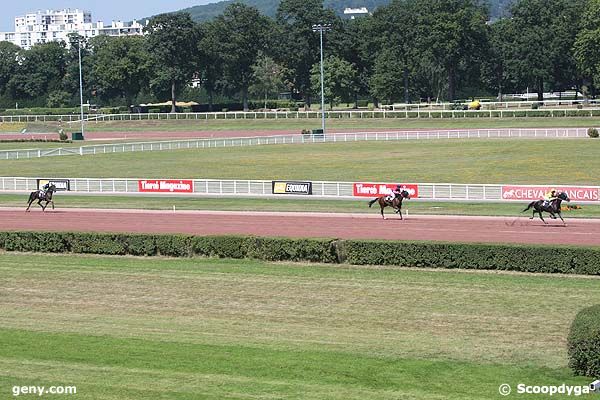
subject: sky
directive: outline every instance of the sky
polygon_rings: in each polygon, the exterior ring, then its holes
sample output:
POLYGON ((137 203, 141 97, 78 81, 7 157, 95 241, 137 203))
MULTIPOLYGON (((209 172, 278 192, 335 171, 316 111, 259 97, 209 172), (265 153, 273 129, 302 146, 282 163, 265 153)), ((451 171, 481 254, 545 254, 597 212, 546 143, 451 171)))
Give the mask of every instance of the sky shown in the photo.
POLYGON ((183 8, 217 2, 217 0, 106 0, 20 0, 16 1, 1 1, 0 6, 0 31, 14 31, 14 17, 41 10, 52 9, 77 8, 92 12, 92 22, 101 21, 108 23, 114 20, 129 21, 135 18, 141 18, 165 12, 177 11, 183 8))

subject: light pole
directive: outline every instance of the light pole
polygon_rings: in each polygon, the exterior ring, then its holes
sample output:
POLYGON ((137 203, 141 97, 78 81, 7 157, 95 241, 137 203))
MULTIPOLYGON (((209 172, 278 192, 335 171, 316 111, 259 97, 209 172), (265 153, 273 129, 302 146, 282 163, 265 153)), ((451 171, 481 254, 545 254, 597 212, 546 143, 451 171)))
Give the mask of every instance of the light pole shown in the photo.
POLYGON ((331 30, 331 24, 316 24, 311 26, 314 32, 319 31, 320 35, 320 71, 321 79, 321 102, 322 124, 322 130, 325 135, 325 117, 324 94, 324 74, 323 51, 323 32, 331 30))
POLYGON ((83 95, 82 72, 82 68, 81 49, 81 45, 82 37, 78 37, 78 47, 79 69, 79 75, 80 97, 80 103, 81 125, 81 134, 83 138, 84 130, 84 124, 83 101, 83 95))
POLYGON ((78 34, 76 38, 74 34, 71 38, 71 46, 75 45, 75 40, 77 40, 77 53, 79 57, 79 108, 81 115, 80 114, 81 122, 81 135, 83 138, 83 75, 81 71, 81 42, 84 38, 78 34))

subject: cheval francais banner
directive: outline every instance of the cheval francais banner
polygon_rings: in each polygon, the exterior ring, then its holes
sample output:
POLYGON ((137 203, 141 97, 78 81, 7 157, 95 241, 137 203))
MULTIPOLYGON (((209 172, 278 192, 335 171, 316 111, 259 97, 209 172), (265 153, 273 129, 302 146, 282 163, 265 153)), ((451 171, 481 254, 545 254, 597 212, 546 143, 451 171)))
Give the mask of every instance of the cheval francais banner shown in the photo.
POLYGON ((575 201, 600 201, 600 192, 599 188, 595 187, 565 186, 523 186, 511 185, 509 186, 502 186, 502 199, 507 200, 537 200, 542 199, 547 192, 552 189, 555 189, 559 192, 566 192, 570 200, 575 201))

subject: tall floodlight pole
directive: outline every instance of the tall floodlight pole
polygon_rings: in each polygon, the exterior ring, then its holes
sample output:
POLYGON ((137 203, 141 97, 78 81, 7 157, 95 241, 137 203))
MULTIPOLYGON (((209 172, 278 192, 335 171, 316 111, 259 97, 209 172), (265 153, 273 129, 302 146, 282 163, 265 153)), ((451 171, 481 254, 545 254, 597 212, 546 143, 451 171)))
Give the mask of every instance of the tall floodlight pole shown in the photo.
POLYGON ((324 72, 323 49, 323 32, 331 29, 331 24, 317 24, 312 26, 312 31, 319 31, 320 35, 320 63, 321 97, 321 104, 322 122, 322 126, 323 134, 325 134, 325 114, 324 91, 324 72))
POLYGON ((81 43, 82 39, 83 38, 79 37, 78 44, 79 69, 79 75, 80 97, 80 103, 81 125, 81 133, 83 137, 84 129, 84 122, 83 101, 83 94, 82 73, 82 69, 81 48, 81 43))

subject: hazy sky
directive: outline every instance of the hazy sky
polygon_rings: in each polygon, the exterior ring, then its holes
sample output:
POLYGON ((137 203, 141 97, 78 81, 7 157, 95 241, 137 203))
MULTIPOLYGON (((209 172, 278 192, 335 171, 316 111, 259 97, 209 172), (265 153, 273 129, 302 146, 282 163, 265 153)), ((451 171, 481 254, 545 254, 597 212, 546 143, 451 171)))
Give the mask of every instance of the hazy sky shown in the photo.
POLYGON ((192 6, 217 2, 217 0, 107 0, 7 0, 0 2, 0 31, 10 31, 14 30, 14 17, 39 10, 54 9, 77 8, 92 12, 92 20, 95 22, 99 20, 110 23, 113 20, 129 21, 135 18, 140 18, 153 15, 160 13, 173 11, 192 6))

